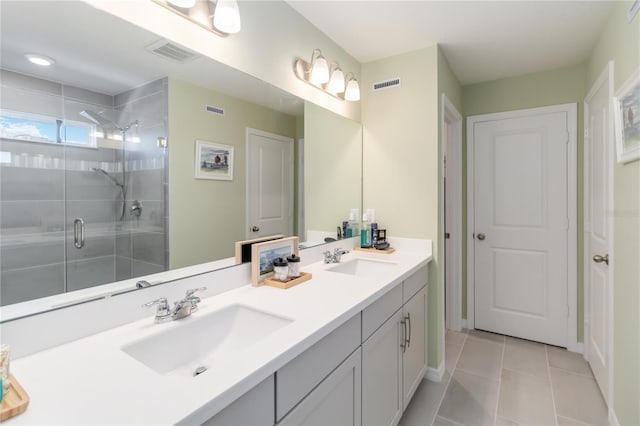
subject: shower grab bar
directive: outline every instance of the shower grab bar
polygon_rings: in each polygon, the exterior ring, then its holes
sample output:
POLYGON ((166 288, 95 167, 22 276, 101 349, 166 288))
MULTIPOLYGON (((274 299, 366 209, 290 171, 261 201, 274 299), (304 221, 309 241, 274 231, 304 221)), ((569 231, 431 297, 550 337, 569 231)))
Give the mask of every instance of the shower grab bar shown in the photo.
POLYGON ((83 248, 85 243, 85 224, 83 218, 76 218, 74 221, 74 246, 78 249, 83 248))

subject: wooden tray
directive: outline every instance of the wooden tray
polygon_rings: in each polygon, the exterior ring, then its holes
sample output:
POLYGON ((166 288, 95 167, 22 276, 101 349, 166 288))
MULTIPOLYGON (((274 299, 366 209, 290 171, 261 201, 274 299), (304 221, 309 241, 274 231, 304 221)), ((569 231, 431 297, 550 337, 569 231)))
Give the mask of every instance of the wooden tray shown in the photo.
POLYGON ((355 249, 354 250, 366 252, 375 253, 390 254, 396 251, 395 250, 395 249, 391 247, 381 250, 373 248, 367 248, 355 247, 355 249))
POLYGON ((1 404, 0 405, 0 422, 22 413, 27 409, 30 400, 28 395, 17 381, 13 375, 10 375, 10 386, 7 392, 4 396, 1 404))
POLYGON ((268 278, 264 279, 263 284, 266 285, 283 289, 287 289, 294 286, 309 280, 313 277, 311 273, 303 272, 301 271, 300 277, 283 282, 272 278, 268 278))

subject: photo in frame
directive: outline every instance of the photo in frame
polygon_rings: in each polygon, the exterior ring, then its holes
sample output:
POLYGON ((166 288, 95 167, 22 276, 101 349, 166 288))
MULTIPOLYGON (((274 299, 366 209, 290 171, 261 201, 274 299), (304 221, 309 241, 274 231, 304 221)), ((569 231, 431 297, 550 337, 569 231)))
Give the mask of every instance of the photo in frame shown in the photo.
POLYGON ((284 235, 278 234, 279 235, 274 235, 252 239, 251 240, 237 241, 235 244, 235 260, 236 264, 246 263, 251 262, 252 250, 252 246, 255 244, 278 239, 284 238, 284 235))
POLYGON ((640 69, 637 69, 631 76, 622 86, 618 91, 613 100, 614 118, 615 136, 616 140, 617 160, 620 163, 626 163, 640 159, 640 69))
POLYGON ((294 236, 265 242, 252 245, 251 270, 252 286, 261 286, 264 279, 273 276, 273 261, 278 258, 286 258, 293 254, 299 256, 299 238, 294 236))
POLYGON ((234 146, 199 140, 195 140, 195 173, 194 177, 197 179, 222 180, 233 180, 234 146))

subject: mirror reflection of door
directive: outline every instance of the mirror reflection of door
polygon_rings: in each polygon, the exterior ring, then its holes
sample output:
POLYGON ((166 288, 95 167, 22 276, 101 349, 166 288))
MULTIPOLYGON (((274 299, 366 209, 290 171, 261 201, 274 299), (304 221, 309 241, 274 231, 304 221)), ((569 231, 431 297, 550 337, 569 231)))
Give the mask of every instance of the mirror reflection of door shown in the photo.
POLYGON ((270 133, 248 128, 247 133, 247 215, 246 238, 249 239, 278 234, 293 235, 293 156, 293 139, 270 133))

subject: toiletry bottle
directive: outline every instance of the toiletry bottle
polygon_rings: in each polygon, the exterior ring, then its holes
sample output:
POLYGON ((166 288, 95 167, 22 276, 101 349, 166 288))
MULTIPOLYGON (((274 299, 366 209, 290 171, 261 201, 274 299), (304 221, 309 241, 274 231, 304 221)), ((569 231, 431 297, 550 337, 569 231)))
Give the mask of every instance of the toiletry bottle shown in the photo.
POLYGON ((378 237, 377 233, 378 225, 376 221, 375 214, 375 209, 370 208, 366 210, 366 211, 371 230, 370 233, 370 247, 374 247, 377 242, 377 237, 378 237))
POLYGON ((347 232, 347 237, 353 237, 359 235, 359 222, 358 218, 359 210, 358 208, 352 208, 350 211, 350 215, 348 227, 347 232))
POLYGON ((367 213, 363 214, 362 222, 361 235, 360 233, 361 248, 371 248, 371 228, 367 213))

